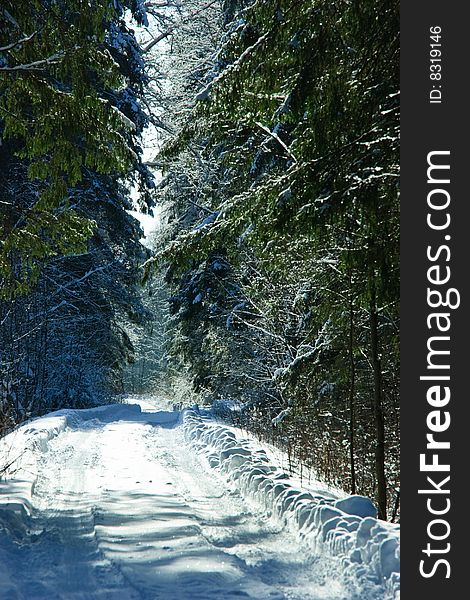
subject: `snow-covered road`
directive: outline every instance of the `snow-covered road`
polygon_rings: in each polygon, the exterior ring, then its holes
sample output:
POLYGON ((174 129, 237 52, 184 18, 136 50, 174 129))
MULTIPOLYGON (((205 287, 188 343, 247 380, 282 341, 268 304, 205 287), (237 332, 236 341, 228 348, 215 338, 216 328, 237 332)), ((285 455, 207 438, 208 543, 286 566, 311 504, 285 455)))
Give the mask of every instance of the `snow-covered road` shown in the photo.
POLYGON ((242 598, 280 600, 337 600, 365 597, 344 573, 340 558, 307 551, 300 539, 277 520, 268 518, 264 510, 208 466, 207 460, 186 441, 180 413, 158 410, 148 402, 140 407, 120 405, 85 411, 62 411, 32 422, 4 439, 0 448, 0 467, 21 456, 10 468, 11 474, 0 482, 0 599, 77 599, 226 600, 242 598))

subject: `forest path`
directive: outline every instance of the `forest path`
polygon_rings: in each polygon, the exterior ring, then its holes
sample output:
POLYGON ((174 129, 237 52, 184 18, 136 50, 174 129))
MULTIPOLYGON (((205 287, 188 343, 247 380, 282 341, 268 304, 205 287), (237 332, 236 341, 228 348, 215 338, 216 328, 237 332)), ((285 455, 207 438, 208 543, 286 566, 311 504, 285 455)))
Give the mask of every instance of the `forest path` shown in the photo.
POLYGON ((243 598, 278 600, 339 600, 353 597, 339 582, 330 559, 313 557, 300 548, 297 539, 250 505, 219 478, 214 477, 185 443, 177 412, 159 411, 157 401, 143 404, 141 412, 109 407, 99 418, 77 419, 64 431, 48 442, 38 461, 38 471, 32 499, 33 510, 28 535, 1 544, 10 587, 0 589, 0 597, 7 599, 72 599, 227 600, 243 598))

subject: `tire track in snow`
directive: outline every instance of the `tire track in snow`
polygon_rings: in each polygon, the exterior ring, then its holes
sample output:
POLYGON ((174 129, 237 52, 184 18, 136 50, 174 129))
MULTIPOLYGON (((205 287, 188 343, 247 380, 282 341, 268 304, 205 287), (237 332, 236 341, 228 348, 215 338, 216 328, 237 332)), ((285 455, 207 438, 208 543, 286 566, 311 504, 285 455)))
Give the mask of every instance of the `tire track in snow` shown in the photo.
POLYGON ((238 600, 243 598, 261 600, 349 600, 355 596, 335 580, 335 566, 329 561, 305 556, 297 546, 297 541, 240 498, 235 489, 230 489, 205 469, 200 460, 185 444, 181 428, 175 425, 177 414, 123 412, 121 407, 114 420, 110 409, 97 420, 72 420, 73 426, 49 442, 38 463, 39 470, 33 496, 34 516, 31 521, 31 533, 18 543, 8 540, 8 568, 13 586, 9 598, 60 600, 160 600, 238 600))
POLYGON ((25 545, 16 553, 20 563, 26 567, 17 576, 21 597, 28 599, 81 599, 118 600, 122 598, 137 600, 142 597, 125 579, 119 569, 108 560, 100 550, 96 539, 95 514, 100 488, 96 484, 96 471, 100 458, 99 447, 96 442, 97 435, 85 430, 65 432, 49 443, 50 447, 40 460, 38 477, 34 488, 33 503, 35 511, 32 521, 32 543, 25 545))

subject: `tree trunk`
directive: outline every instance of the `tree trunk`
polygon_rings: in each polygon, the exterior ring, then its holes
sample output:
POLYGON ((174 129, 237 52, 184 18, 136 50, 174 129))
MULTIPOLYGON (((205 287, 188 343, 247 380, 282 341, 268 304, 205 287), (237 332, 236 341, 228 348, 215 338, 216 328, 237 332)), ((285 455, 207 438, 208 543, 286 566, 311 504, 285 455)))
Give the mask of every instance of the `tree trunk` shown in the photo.
POLYGON ((378 316, 377 312, 375 282, 374 275, 371 276, 371 284, 370 317, 371 343, 371 353, 374 381, 373 407, 376 430, 375 463, 375 467, 377 482, 377 492, 378 514, 380 519, 387 519, 387 485, 385 473, 385 441, 384 420, 382 402, 382 380, 381 363, 379 350, 378 327, 378 316))
POLYGON ((355 457, 355 420, 354 407, 355 385, 355 372, 354 349, 354 313, 352 299, 350 305, 349 341, 350 376, 349 410, 349 442, 350 464, 351 486, 351 494, 356 494, 356 480, 355 457))

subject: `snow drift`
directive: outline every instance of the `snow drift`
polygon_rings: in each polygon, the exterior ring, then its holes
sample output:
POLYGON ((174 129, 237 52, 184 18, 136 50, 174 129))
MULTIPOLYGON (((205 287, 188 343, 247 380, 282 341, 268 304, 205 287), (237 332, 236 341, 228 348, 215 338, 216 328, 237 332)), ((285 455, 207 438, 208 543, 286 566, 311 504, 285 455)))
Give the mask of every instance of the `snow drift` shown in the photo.
POLYGON ((182 417, 186 440, 201 454, 205 456, 209 465, 237 487, 243 495, 250 498, 263 507, 267 512, 298 533, 303 542, 315 553, 327 553, 342 560, 344 574, 370 590, 371 584, 377 587, 377 598, 395 599, 399 597, 400 582, 399 541, 399 527, 377 519, 377 511, 369 498, 357 495, 340 498, 324 490, 310 491, 293 486, 287 473, 271 463, 265 450, 253 448, 253 442, 227 426, 219 424, 198 414, 195 410, 187 410, 182 417))

